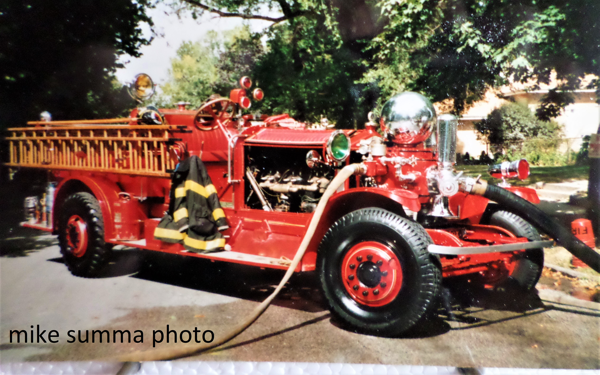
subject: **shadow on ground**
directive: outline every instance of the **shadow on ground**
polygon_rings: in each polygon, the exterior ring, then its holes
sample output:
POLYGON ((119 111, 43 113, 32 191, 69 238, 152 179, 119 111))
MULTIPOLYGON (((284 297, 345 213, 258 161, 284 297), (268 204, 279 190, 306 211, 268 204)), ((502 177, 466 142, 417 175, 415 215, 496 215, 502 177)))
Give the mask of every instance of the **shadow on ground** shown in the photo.
MULTIPOLYGON (((219 294, 252 301, 261 301, 268 297, 275 289, 284 275, 284 271, 269 269, 261 269, 253 267, 226 263, 168 254, 145 252, 142 259, 138 259, 139 272, 133 276, 141 279, 219 294)), ((326 310, 324 306, 314 273, 295 274, 273 303, 278 306, 291 308, 308 312, 320 312, 326 310)))
POLYGON ((19 257, 25 257, 30 254, 51 246, 57 245, 58 242, 55 236, 47 235, 39 236, 30 235, 26 236, 21 236, 9 237, 4 239, 0 239, 0 257, 14 258, 19 257))

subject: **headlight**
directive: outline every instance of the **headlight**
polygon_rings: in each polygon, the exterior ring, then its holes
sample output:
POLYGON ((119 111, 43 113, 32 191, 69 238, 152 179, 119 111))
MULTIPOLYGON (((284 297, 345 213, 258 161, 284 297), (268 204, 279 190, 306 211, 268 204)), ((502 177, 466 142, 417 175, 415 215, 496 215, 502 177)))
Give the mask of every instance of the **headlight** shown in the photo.
POLYGON ((149 75, 142 73, 137 75, 136 74, 134 81, 130 84, 129 88, 129 92, 131 96, 139 101, 149 100, 155 93, 155 87, 153 82, 149 75))
POLYGON ((344 134, 342 130, 338 130, 333 132, 329 138, 327 145, 327 153, 330 158, 335 160, 339 162, 343 162, 349 155, 350 151, 350 141, 348 137, 344 134))

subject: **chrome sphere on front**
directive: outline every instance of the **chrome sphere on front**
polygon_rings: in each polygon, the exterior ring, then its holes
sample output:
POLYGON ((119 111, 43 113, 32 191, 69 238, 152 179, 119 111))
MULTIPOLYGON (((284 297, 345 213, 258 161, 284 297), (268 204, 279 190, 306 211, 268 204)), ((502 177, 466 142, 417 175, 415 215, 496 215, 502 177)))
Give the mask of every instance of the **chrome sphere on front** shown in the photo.
POLYGON ((436 120, 436 113, 432 104, 427 98, 420 94, 412 92, 405 92, 396 95, 386 102, 383 107, 380 122, 383 132, 387 134, 392 141, 399 144, 411 145, 423 142, 429 138, 435 126, 436 120))

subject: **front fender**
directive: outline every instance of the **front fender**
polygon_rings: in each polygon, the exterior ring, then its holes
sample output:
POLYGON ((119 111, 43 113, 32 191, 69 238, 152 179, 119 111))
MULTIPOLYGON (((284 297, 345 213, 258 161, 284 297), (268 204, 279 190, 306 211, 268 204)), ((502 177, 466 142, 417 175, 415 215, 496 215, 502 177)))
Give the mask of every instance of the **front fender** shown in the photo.
POLYGON ((63 179, 56 189, 56 201, 57 203, 53 209, 54 225, 54 231, 58 231, 57 222, 64 199, 69 195, 79 191, 85 191, 84 187, 88 189, 95 196, 98 201, 104 221, 104 230, 106 239, 115 238, 115 231, 113 219, 113 205, 118 199, 118 193, 121 191, 115 183, 104 179, 96 178, 92 178, 85 176, 74 176, 63 179))
POLYGON ((315 269, 316 260, 316 256, 319 244, 329 228, 340 218, 349 213, 363 208, 374 207, 382 208, 405 217, 406 215, 404 207, 414 212, 420 211, 420 203, 417 194, 408 190, 394 189, 394 190, 378 188, 355 188, 334 194, 330 199, 319 222, 317 229, 314 234, 303 258, 302 267, 302 271, 310 271, 315 269))

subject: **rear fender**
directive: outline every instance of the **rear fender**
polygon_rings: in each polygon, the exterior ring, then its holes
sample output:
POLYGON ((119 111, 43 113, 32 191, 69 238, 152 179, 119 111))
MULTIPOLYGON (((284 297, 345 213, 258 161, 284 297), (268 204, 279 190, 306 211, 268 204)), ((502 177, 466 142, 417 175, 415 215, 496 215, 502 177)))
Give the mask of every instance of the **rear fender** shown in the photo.
POLYGON ((113 219, 114 216, 112 207, 118 199, 118 193, 121 191, 115 183, 104 179, 96 178, 92 178, 84 176, 78 176, 65 179, 57 186, 55 200, 55 204, 53 208, 53 232, 57 234, 58 226, 58 220, 62 206, 66 198, 70 195, 79 192, 88 192, 94 195, 100 206, 104 222, 105 239, 115 238, 115 231, 113 219))
MULTIPOLYGON (((498 207, 493 201, 490 205, 490 200, 481 196, 463 193, 459 193, 449 198, 450 209, 462 219, 468 219, 471 224, 479 224, 484 216, 487 215, 488 208, 492 209, 498 207)), ((540 203, 539 197, 534 189, 523 187, 509 187, 505 189, 534 204, 540 203)))
POLYGON ((316 256, 319 244, 327 231, 338 219, 349 213, 363 208, 376 207, 384 209, 404 217, 406 217, 404 207, 417 213, 420 209, 420 204, 416 193, 406 190, 393 190, 377 188, 357 188, 344 191, 336 194, 331 197, 325 209, 305 254, 302 263, 302 270, 305 271, 315 270, 316 256))
POLYGON ((526 187, 509 187, 505 189, 512 192, 516 195, 534 204, 539 204, 540 200, 535 189, 530 188, 526 187))

